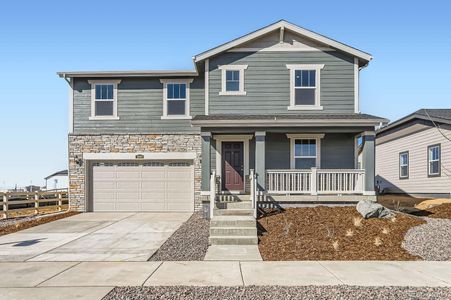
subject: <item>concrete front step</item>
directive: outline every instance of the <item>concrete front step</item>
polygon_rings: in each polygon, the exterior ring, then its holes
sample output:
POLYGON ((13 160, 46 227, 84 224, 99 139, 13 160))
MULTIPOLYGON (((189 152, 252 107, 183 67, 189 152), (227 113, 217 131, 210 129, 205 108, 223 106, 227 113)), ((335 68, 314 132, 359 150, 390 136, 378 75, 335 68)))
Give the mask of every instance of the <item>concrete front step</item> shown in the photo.
POLYGON ((253 210, 251 209, 241 209, 235 208, 237 209, 215 209, 213 215, 216 216, 253 216, 253 210))
POLYGON ((210 236, 248 236, 253 237, 257 236, 257 229, 254 225, 254 227, 210 227, 210 236))
POLYGON ((256 245, 258 244, 258 240, 257 236, 252 237, 244 236, 229 236, 225 237, 221 236, 210 236, 209 241, 211 245, 256 245))
POLYGON ((252 202, 250 201, 239 201, 235 202, 216 202, 215 204, 216 208, 221 209, 252 209, 252 202))
POLYGON ((217 200, 220 202, 233 202, 246 201, 250 201, 250 195, 248 194, 238 195, 240 194, 220 194, 218 195, 217 196, 217 200))
POLYGON ((256 228, 256 220, 251 216, 215 216, 211 219, 210 223, 210 227, 254 227, 256 228))

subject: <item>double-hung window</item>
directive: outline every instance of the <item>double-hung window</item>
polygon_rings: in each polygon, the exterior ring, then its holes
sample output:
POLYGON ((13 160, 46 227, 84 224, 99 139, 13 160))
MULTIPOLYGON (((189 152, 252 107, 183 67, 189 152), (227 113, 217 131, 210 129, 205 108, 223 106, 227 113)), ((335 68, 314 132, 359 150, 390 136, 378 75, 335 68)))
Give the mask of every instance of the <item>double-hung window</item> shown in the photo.
POLYGON ((173 80, 160 80, 163 84, 163 114, 162 119, 190 119, 190 104, 189 93, 190 89, 189 87, 192 79, 175 79, 173 80))
POLYGON ((441 145, 439 144, 435 144, 437 145, 432 145, 428 147, 428 176, 431 177, 439 177, 441 174, 441 145))
POLYGON ((408 179, 409 177, 409 152, 407 151, 405 152, 401 152, 399 155, 399 178, 402 179, 408 179))
POLYGON ((324 65, 294 65, 290 64, 286 66, 290 72, 290 104, 288 107, 289 110, 320 110, 323 108, 320 104, 320 72, 324 67, 324 65))
POLYGON ((117 87, 121 80, 107 80, 109 81, 101 80, 88 81, 91 85, 91 113, 90 120, 110 120, 119 119, 117 113, 117 87))
POLYGON ((309 169, 315 167, 320 167, 320 139, 325 135, 321 134, 314 135, 294 134, 288 134, 287 136, 291 140, 290 144, 291 150, 291 161, 290 165, 292 169, 309 169))
POLYGON ((221 91, 218 93, 221 95, 246 95, 246 92, 244 88, 244 73, 248 66, 246 65, 223 65, 218 67, 221 71, 221 91))

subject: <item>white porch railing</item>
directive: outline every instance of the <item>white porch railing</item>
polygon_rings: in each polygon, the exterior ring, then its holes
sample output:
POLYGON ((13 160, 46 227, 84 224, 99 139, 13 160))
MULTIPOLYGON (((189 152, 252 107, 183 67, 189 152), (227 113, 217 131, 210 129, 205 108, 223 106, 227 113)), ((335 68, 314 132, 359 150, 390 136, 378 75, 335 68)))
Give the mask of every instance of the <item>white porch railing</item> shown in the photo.
POLYGON ((267 182, 267 191, 273 193, 310 193, 311 183, 311 170, 266 170, 267 182))
POLYGON ((210 206, 210 219, 214 218, 213 217, 214 210, 215 206, 215 202, 217 193, 216 186, 216 172, 214 169, 211 174, 210 183, 210 206))
POLYGON ((258 207, 257 200, 257 178, 255 173, 253 169, 252 170, 251 168, 249 177, 250 183, 250 196, 252 204, 253 214, 255 219, 257 216, 257 211, 258 207))
POLYGON ((275 194, 309 194, 313 195, 322 194, 362 194, 364 191, 364 170, 342 169, 319 169, 313 168, 309 170, 266 170, 267 188, 267 192, 275 194))

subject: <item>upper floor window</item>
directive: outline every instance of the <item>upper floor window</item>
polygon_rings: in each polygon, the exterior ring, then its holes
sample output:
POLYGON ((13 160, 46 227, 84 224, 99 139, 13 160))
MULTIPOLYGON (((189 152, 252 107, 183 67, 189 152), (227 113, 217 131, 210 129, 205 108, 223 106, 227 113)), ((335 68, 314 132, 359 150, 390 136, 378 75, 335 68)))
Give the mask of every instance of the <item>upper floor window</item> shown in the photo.
POLYGON ((324 65, 316 65, 288 64, 287 67, 290 72, 290 104, 288 108, 290 110, 320 110, 323 108, 320 104, 320 72, 324 67, 324 65))
POLYGON ((190 118, 190 100, 189 93, 190 89, 189 86, 193 79, 180 79, 168 80, 164 79, 160 80, 163 84, 163 114, 162 119, 185 119, 190 118))
POLYGON ((309 169, 315 167, 320 167, 320 139, 325 135, 321 134, 287 134, 287 137, 290 138, 291 158, 290 168, 294 169, 309 169))
POLYGON ((441 175, 441 145, 439 144, 435 144, 437 145, 432 145, 428 147, 428 176, 431 177, 437 177, 441 175))
POLYGON ((399 155, 399 178, 402 179, 408 179, 409 175, 409 154, 406 150, 406 152, 401 152, 399 155))
POLYGON ((91 113, 90 120, 114 120, 119 119, 117 115, 117 86, 120 82, 120 80, 92 80, 88 82, 91 84, 91 113))
POLYGON ((246 95, 246 91, 244 89, 244 73, 248 66, 246 65, 225 65, 218 67, 221 71, 221 88, 220 95, 246 95))

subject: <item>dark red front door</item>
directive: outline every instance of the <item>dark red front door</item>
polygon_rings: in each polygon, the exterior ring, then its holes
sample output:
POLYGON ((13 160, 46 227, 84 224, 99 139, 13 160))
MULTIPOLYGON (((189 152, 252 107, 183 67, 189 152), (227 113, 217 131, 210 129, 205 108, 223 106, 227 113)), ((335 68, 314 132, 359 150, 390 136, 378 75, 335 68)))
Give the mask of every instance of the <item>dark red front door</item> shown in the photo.
POLYGON ((226 190, 237 191, 244 190, 244 183, 243 179, 244 175, 244 169, 243 142, 222 142, 222 150, 223 170, 222 174, 223 180, 223 188, 226 190))

